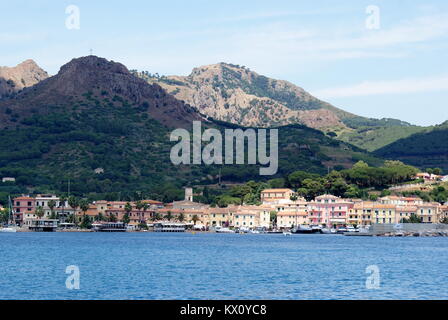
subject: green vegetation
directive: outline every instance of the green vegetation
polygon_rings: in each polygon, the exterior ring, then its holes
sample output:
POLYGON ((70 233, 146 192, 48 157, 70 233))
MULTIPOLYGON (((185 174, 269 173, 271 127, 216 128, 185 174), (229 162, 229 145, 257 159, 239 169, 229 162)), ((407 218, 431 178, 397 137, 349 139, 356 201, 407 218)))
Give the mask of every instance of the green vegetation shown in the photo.
POLYGON ((427 202, 438 202, 442 204, 448 202, 448 186, 444 185, 437 185, 430 191, 423 191, 419 190, 411 191, 405 191, 400 193, 401 195, 406 196, 417 196, 427 202))
POLYGON ((413 135, 407 138, 401 139, 376 151, 375 154, 382 157, 401 160, 423 169, 430 167, 438 167, 448 172, 447 149, 448 151, 448 122, 432 129, 428 129, 424 131, 413 135))
POLYGON ((366 150, 370 151, 374 151, 403 138, 406 138, 416 133, 423 131, 424 127, 412 126, 362 126, 350 131, 343 131, 337 138, 341 140, 366 150))
MULTIPOLYGON (((265 182, 250 181, 244 184, 234 186, 229 189, 202 189, 203 195, 198 201, 221 207, 226 207, 231 204, 253 204, 257 205, 261 203, 260 194, 263 189, 274 188, 290 188, 297 191, 298 195, 310 200, 320 195, 327 194, 348 198, 358 198, 375 201, 379 196, 368 192, 376 189, 381 196, 390 195, 390 191, 386 189, 391 185, 406 182, 413 179, 413 176, 419 171, 415 168, 404 164, 398 161, 386 161, 383 167, 371 167, 363 161, 359 161, 350 169, 346 169, 339 171, 333 171, 326 175, 314 174, 302 171, 296 171, 282 178, 271 179, 265 182)), ((440 201, 445 195, 440 195, 440 201)))
POLYGON ((418 217, 416 214, 412 213, 410 217, 408 219, 404 218, 402 219, 401 223, 422 223, 422 218, 418 217))
MULTIPOLYGON (((217 182, 220 171, 222 182, 241 182, 260 179, 258 166, 241 165, 207 166, 203 165, 181 166, 173 166, 169 159, 170 148, 175 144, 169 141, 170 129, 149 117, 145 109, 131 104, 119 97, 113 98, 122 102, 122 107, 110 106, 102 94, 85 93, 83 100, 75 101, 71 106, 52 106, 53 113, 47 114, 35 113, 21 119, 17 128, 5 128, 0 130, 0 175, 15 177, 16 183, 0 183, 0 202, 4 204, 8 194, 35 193, 64 193, 70 180, 71 194, 91 200, 123 200, 127 201, 148 198, 169 202, 183 198, 182 187, 189 185, 205 185, 217 182), (93 173, 96 168, 103 168, 105 173, 99 174, 93 173), (74 105, 83 105, 83 108, 75 108, 74 105)), ((373 165, 381 165, 381 160, 351 146, 333 139, 316 130, 299 125, 291 125, 279 128, 279 171, 276 178, 280 178, 291 172, 299 170, 322 174, 327 171, 328 162, 332 162, 336 166, 348 168, 361 158, 373 165), (333 154, 343 154, 334 160, 333 154)), ((240 127, 223 122, 217 121, 210 125, 221 130, 240 127)), ((235 200, 222 198, 221 204, 235 200)), ((72 203, 76 208, 80 204, 72 203)))

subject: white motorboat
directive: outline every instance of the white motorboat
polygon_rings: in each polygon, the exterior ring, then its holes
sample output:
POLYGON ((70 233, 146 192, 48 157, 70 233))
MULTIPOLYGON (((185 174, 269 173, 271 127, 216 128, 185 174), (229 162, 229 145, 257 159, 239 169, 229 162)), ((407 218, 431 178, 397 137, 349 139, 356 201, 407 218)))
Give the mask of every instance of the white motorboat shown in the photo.
POLYGON ((336 234, 337 232, 337 230, 333 228, 322 228, 321 231, 322 234, 336 234))
POLYGON ((217 226, 215 229, 215 232, 218 233, 235 233, 235 231, 225 227, 221 227, 217 226))
POLYGON ((12 233, 17 232, 17 229, 19 228, 12 226, 7 226, 9 227, 4 227, 0 229, 0 232, 5 233, 12 233))
POLYGON ((286 236, 290 236, 293 234, 289 231, 286 231, 282 233, 284 234, 282 235, 286 236))

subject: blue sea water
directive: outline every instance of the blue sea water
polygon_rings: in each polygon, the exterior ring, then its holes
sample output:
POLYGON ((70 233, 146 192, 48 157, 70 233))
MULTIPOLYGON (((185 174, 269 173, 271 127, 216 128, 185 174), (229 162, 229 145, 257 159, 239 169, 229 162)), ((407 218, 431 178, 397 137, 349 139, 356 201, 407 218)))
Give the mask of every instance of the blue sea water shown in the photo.
POLYGON ((121 233, 0 233, 0 299, 448 299, 448 238, 394 238, 346 237, 338 235, 295 235, 291 236, 254 234, 199 234, 121 233), (80 268, 80 290, 66 289, 66 268, 71 264, 80 268), (371 273, 366 273, 366 268, 373 265, 379 267, 379 289, 367 289, 366 282, 371 273))

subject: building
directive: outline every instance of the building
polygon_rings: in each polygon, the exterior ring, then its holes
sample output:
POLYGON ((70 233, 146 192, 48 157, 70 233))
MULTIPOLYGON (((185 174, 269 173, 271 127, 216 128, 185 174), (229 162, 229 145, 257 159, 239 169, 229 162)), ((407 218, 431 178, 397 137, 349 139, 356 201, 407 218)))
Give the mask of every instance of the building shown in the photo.
POLYGON ((233 206, 229 206, 231 207, 223 208, 208 208, 206 211, 208 218, 208 225, 213 227, 215 226, 228 227, 232 225, 233 225, 234 215, 238 211, 237 207, 233 206))
MULTIPOLYGON (((44 212, 44 218, 50 218, 52 214, 62 221, 64 221, 71 215, 75 213, 75 210, 68 205, 68 201, 60 202, 60 198, 55 195, 47 194, 40 194, 35 197, 35 208, 41 207, 44 212), (53 207, 49 207, 52 202, 54 205, 53 207)), ((35 218, 35 216, 30 216, 29 219, 35 218)))
POLYGON ((397 206, 396 209, 397 221, 398 223, 402 223, 404 219, 408 219, 413 215, 417 216, 417 210, 418 210, 417 206, 407 205, 409 206, 397 206))
POLYGON ((29 218, 29 216, 33 216, 33 214, 35 219, 35 217, 34 212, 35 214, 35 199, 29 196, 22 196, 13 199, 13 204, 14 220, 16 224, 21 225, 23 224, 24 220, 24 218, 29 218))
POLYGON ((8 182, 15 182, 16 180, 15 178, 11 177, 3 177, 2 180, 3 183, 8 182))
POLYGON ((331 195, 323 195, 315 198, 308 206, 309 220, 310 224, 317 225, 322 225, 335 227, 340 226, 346 225, 347 221, 347 216, 350 209, 354 206, 353 202, 331 195))
POLYGON ((397 218, 398 218, 396 214, 396 205, 388 204, 382 204, 374 203, 373 205, 373 209, 372 224, 395 224, 399 222, 397 218))
POLYGON ((283 210, 285 211, 278 212, 277 215, 277 227, 280 228, 285 228, 289 229, 301 225, 308 225, 309 223, 308 212, 306 211, 290 210, 283 210))
POLYGON ((266 189, 261 192, 261 200, 264 204, 275 203, 276 203, 282 200, 290 200, 292 196, 296 195, 295 194, 294 190, 282 188, 284 189, 278 188, 280 189, 266 189))
POLYGON ((379 202, 383 204, 387 204, 405 206, 411 206, 420 205, 424 203, 424 202, 421 198, 417 197, 405 197, 391 196, 387 196, 379 199, 379 202))
POLYGON ((426 204, 422 204, 417 207, 417 216, 421 219, 422 223, 439 223, 440 221, 439 213, 440 205, 439 203, 424 203, 426 204))

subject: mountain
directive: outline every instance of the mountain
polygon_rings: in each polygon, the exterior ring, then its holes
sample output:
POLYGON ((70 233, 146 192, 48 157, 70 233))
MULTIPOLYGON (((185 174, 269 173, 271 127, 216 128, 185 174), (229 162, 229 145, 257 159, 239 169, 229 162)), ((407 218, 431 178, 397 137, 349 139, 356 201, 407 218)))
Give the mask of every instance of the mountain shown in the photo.
POLYGON ((177 98, 197 107, 202 113, 219 120, 249 126, 268 127, 299 123, 312 128, 321 129, 340 127, 345 127, 341 119, 354 116, 344 111, 336 108, 314 97, 301 88, 283 80, 275 80, 258 74, 245 67, 224 63, 195 68, 189 76, 177 76, 161 77, 144 72, 135 72, 135 74, 151 83, 158 83, 177 98))
MULTIPOLYGON (((67 180, 71 179, 71 192, 75 194, 88 194, 94 198, 107 198, 113 193, 127 194, 139 191, 160 199, 163 194, 169 200, 178 195, 179 188, 189 184, 203 184, 216 183, 220 174, 223 182, 240 182, 259 178, 258 166, 252 165, 192 165, 174 166, 170 160, 170 151, 175 142, 170 142, 170 134, 174 128, 185 128, 191 131, 192 121, 202 119, 204 128, 215 128, 219 130, 244 128, 240 126, 212 119, 205 119, 196 109, 172 96, 157 84, 150 84, 132 74, 122 64, 93 56, 89 56, 72 60, 61 68, 58 74, 22 91, 13 97, 0 102, 0 176, 16 177, 15 192, 31 191, 36 192, 65 191, 67 180)), ((320 131, 298 124, 279 127, 279 168, 277 177, 286 175, 297 169, 323 174, 330 168, 348 168, 360 159, 374 165, 380 164, 381 160, 355 147, 328 137, 320 131)), ((0 192, 6 192, 6 186, 0 185, 0 192)))
POLYGON ((405 162, 424 169, 438 167, 443 169, 447 174, 448 170, 448 120, 442 124, 438 126, 427 128, 421 132, 414 134, 409 137, 399 140, 375 151, 376 155, 386 158, 401 160, 405 162))
POLYGON ((147 111, 150 116, 164 124, 168 124, 174 127, 182 127, 194 120, 200 120, 201 118, 192 107, 179 101, 167 93, 158 85, 149 85, 144 81, 130 74, 126 67, 119 63, 110 62, 105 59, 92 56, 74 59, 62 67, 57 75, 41 81, 31 88, 26 88, 14 98, 2 103, 11 111, 0 114, 0 126, 15 126, 20 125, 20 120, 37 113, 41 114, 48 114, 56 111, 67 111, 67 107, 80 112, 90 108, 89 103, 100 104, 100 101, 106 103, 110 109, 119 106, 126 107, 132 105, 147 111))
POLYGON ((187 76, 161 76, 147 72, 141 72, 133 71, 135 75, 144 79, 150 83, 157 83, 177 98, 186 102, 200 110, 205 115, 224 121, 249 126, 269 127, 292 124, 302 124, 325 132, 341 140, 371 151, 420 131, 422 128, 394 119, 371 119, 358 116, 335 107, 313 96, 301 88, 287 81, 272 79, 257 73, 243 66, 225 63, 220 63, 196 68, 187 76))
POLYGON ((0 99, 11 96, 26 87, 29 87, 49 77, 48 76, 47 72, 42 69, 32 60, 27 60, 14 67, 0 67, 0 99))

